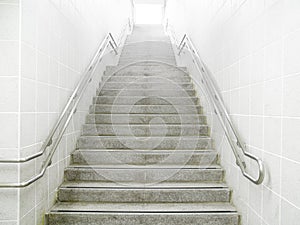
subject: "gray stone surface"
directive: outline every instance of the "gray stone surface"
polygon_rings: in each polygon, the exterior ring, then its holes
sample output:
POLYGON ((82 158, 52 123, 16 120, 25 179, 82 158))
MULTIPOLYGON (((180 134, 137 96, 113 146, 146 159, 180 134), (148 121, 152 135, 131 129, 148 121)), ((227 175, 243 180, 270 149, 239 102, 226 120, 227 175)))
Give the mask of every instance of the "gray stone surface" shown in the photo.
POLYGON ((201 114, 202 112, 202 108, 201 106, 189 105, 112 105, 95 104, 90 106, 90 113, 97 114, 97 113, 104 114, 106 113, 111 114, 165 114, 181 114, 179 115, 186 114, 201 114))
POLYGON ((166 188, 188 189, 190 188, 194 189, 195 188, 201 189, 214 188, 228 188, 228 187, 225 183, 219 182, 210 183, 208 182, 164 182, 149 184, 140 183, 136 182, 124 183, 109 182, 109 181, 105 182, 89 181, 66 181, 60 186, 63 188, 76 188, 80 187, 85 188, 113 188, 126 189, 130 188, 145 189, 166 188))
POLYGON ((128 136, 183 136, 208 136, 209 130, 207 125, 161 125, 153 124, 149 125, 139 124, 141 125, 134 124, 136 125, 116 124, 111 125, 103 124, 84 124, 82 130, 82 135, 91 136, 113 136, 117 135, 128 136))
POLYGON ((120 213, 116 212, 112 213, 94 213, 90 212, 76 213, 77 212, 69 213, 59 212, 55 212, 48 215, 49 223, 53 225, 64 225, 68 224, 77 225, 87 225, 85 224, 94 225, 148 225, 209 225, 239 225, 239 217, 236 212, 204 213, 199 212, 189 213, 176 212, 174 213, 129 213, 131 212, 124 213, 120 213))
POLYGON ((191 115, 193 114, 180 115, 172 114, 166 115, 168 114, 120 114, 116 117, 113 117, 109 114, 89 114, 86 118, 86 123, 89 124, 111 124, 113 121, 113 124, 150 124, 148 123, 155 124, 163 124, 161 123, 170 124, 205 124, 206 122, 206 116, 197 114, 191 115))
POLYGON ((142 203, 146 202, 151 203, 173 203, 214 202, 229 202, 230 192, 228 188, 186 188, 188 189, 172 187, 174 188, 149 188, 145 189, 137 188, 90 188, 74 187, 72 188, 60 188, 58 195, 58 200, 62 202, 94 202, 129 203, 142 203))
POLYGON ((110 77, 116 76, 119 77, 131 77, 135 79, 141 79, 146 78, 148 82, 146 83, 157 83, 161 81, 165 84, 172 84, 174 79, 174 78, 180 80, 182 79, 180 78, 186 78, 186 80, 190 80, 190 79, 189 75, 185 72, 177 68, 178 67, 172 68, 167 66, 163 66, 155 68, 146 66, 143 67, 139 66, 140 67, 130 65, 127 68, 121 69, 115 72, 111 73, 105 73, 102 80, 106 80, 110 77), (170 81, 166 83, 163 82, 166 81, 170 81))
POLYGON ((206 165, 216 165, 218 162, 218 155, 216 151, 212 150, 176 150, 176 152, 172 150, 149 151, 147 150, 109 150, 89 149, 85 150, 81 149, 75 151, 72 155, 73 164, 86 165, 90 164, 95 165, 110 165, 112 164, 117 165, 121 164, 136 165, 149 165, 153 164, 174 165, 180 165, 184 164, 189 165, 197 165, 201 166, 206 165))
POLYGON ((184 89, 185 90, 189 90, 193 89, 193 87, 192 83, 176 83, 176 85, 172 83, 173 84, 157 82, 153 81, 154 82, 135 82, 131 84, 129 84, 126 82, 106 82, 104 86, 102 88, 103 90, 112 89, 125 89, 123 88, 132 89, 175 89, 179 87, 184 89))
POLYGON ((87 148, 110 149, 133 149, 160 150, 177 149, 182 150, 186 149, 190 150, 201 149, 208 149, 212 148, 212 142, 211 138, 207 137, 174 137, 170 136, 160 137, 145 137, 147 138, 139 137, 130 137, 120 136, 116 137, 96 136, 83 136, 78 139, 78 145, 77 143, 78 148, 86 149, 87 148))
POLYGON ((104 74, 105 76, 118 75, 124 75, 128 74, 129 75, 133 73, 133 74, 140 73, 154 74, 159 73, 171 74, 174 72, 175 74, 180 73, 185 76, 187 72, 188 72, 186 67, 179 67, 175 65, 172 65, 160 64, 156 62, 141 62, 139 61, 129 66, 124 66, 120 65, 116 66, 107 66, 105 71, 104 74))
POLYGON ((123 213, 121 212, 126 212, 130 211, 134 213, 135 212, 175 212, 179 213, 194 212, 226 212, 224 211, 231 212, 236 212, 236 210, 231 204, 227 203, 181 203, 175 204, 169 203, 163 204, 165 203, 106 203, 108 204, 94 202, 90 203, 83 203, 79 202, 77 203, 60 203, 56 205, 51 209, 54 211, 71 211, 75 210, 82 211, 97 211, 108 212, 113 211, 123 213))
POLYGON ((219 182, 223 181, 224 170, 217 168, 200 168, 198 166, 191 168, 183 168, 179 167, 175 168, 161 167, 163 166, 152 168, 146 167, 138 168, 137 166, 133 167, 128 166, 124 166, 120 168, 116 165, 114 165, 109 168, 105 168, 107 167, 100 168, 89 166, 91 167, 70 167, 66 169, 65 174, 65 178, 70 181, 104 181, 123 182, 127 182, 154 183, 163 181, 176 182, 219 182))
POLYGON ((199 99, 196 97, 188 97, 190 98, 184 97, 146 97, 142 98, 138 96, 134 96, 130 97, 126 96, 118 96, 118 98, 117 98, 113 96, 99 96, 93 98, 93 103, 96 104, 104 104, 125 105, 171 105, 169 104, 178 105, 188 105, 192 103, 196 105, 199 103, 199 99))
POLYGON ((133 82, 139 83, 152 82, 158 79, 162 79, 162 82, 165 83, 173 84, 180 83, 186 83, 191 81, 191 78, 183 76, 184 77, 176 77, 178 76, 172 77, 167 77, 164 79, 163 79, 165 76, 152 77, 147 74, 146 75, 140 76, 134 76, 130 75, 130 76, 119 75, 109 76, 110 77, 103 76, 102 82, 126 82, 135 83, 133 82))
POLYGON ((175 89, 123 89, 119 89, 115 90, 111 89, 110 90, 106 89, 106 90, 99 89, 97 92, 97 95, 102 96, 121 96, 119 97, 126 96, 139 96, 141 99, 145 97, 154 96, 162 98, 163 97, 187 97, 189 96, 194 97, 196 92, 194 91, 196 90, 175 89))

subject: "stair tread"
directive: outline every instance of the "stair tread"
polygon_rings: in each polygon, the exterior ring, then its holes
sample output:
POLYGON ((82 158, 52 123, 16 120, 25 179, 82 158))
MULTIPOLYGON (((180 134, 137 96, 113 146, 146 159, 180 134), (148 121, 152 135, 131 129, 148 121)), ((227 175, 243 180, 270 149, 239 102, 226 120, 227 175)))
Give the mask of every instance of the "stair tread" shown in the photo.
MULTIPOLYGON (((102 87, 99 87, 98 89, 99 93, 101 91, 109 92, 107 91, 116 91, 120 92, 129 91, 136 92, 143 91, 141 92, 150 91, 156 91, 159 97, 161 95, 159 95, 162 91, 179 92, 185 93, 188 92, 195 92, 195 90, 194 88, 186 89, 181 88, 179 85, 173 86, 177 88, 164 88, 163 90, 158 88, 148 88, 150 89, 144 88, 129 88, 132 82, 128 82, 128 86, 126 88, 122 89, 116 89, 112 88, 102 89, 102 87), (179 88, 181 89, 178 89, 179 88)), ((178 97, 183 97, 187 95, 183 95, 181 96, 179 95, 178 97)), ((106 96, 104 95, 98 95, 101 96, 106 96)), ((166 96, 168 97, 172 97, 172 96, 166 96)), ((195 96, 190 96, 193 97, 197 97, 195 96)), ((173 97, 177 97, 178 96, 174 96, 173 97)), ((141 95, 141 96, 145 97, 142 95, 141 95)), ((108 96, 110 96, 109 94, 108 96)))
POLYGON ((235 207, 229 203, 175 203, 177 204, 171 203, 110 203, 88 202, 58 202, 51 210, 51 212, 103 212, 101 213, 110 212, 120 213, 129 212, 141 212, 150 213, 148 212, 156 213, 177 212, 175 213, 200 212, 198 213, 205 212, 221 213, 228 212, 236 212, 235 207))
POLYGON ((211 188, 209 189, 218 188, 223 188, 228 189, 228 186, 224 183, 215 183, 183 182, 164 182, 152 184, 135 183, 131 182, 132 183, 127 183, 121 182, 123 183, 107 182, 101 182, 93 181, 95 182, 87 181, 67 181, 62 184, 60 188, 102 188, 107 189, 105 188, 114 189, 204 189, 211 188))
MULTIPOLYGON (((130 107, 134 106, 139 107, 169 107, 174 105, 174 104, 166 105, 149 104, 145 105, 115 105, 118 107, 130 107)), ((202 107, 201 105, 197 104, 187 105, 183 105, 185 106, 175 104, 175 105, 179 107, 202 107)), ((98 106, 116 106, 113 104, 99 104, 95 103, 91 105, 98 106)), ((104 96, 100 96, 98 97, 102 97, 104 96)))
MULTIPOLYGON (((167 125, 163 124, 129 124, 131 125, 125 124, 92 124, 84 124, 84 126, 102 126, 109 127, 114 126, 135 127, 164 127, 167 125)), ((166 126, 171 127, 184 127, 195 128, 204 127, 208 127, 208 125, 206 124, 184 124, 180 125, 176 124, 171 124, 166 126)))
MULTIPOLYGON (((184 140, 193 139, 206 139, 211 140, 211 137, 206 135, 202 135, 204 136, 166 136, 162 138, 167 139, 180 139, 184 140)), ((123 139, 134 139, 134 140, 138 139, 137 137, 127 136, 123 136, 119 137, 115 136, 96 136, 88 135, 84 135, 80 137, 81 138, 79 139, 88 137, 89 138, 93 138, 98 139, 96 138, 103 139, 105 138, 110 139, 118 139, 116 140, 123 139)), ((158 136, 152 137, 144 136, 146 138, 159 139, 162 137, 158 136)), ((138 138, 143 138, 143 136, 142 136, 138 138)))
MULTIPOLYGON (((107 83, 116 84, 127 84, 132 82, 117 81, 107 81, 107 83)), ((167 84, 163 82, 156 82, 158 81, 154 82, 156 81, 152 81, 148 82, 139 82, 139 84, 167 84)), ((180 84, 191 85, 194 83, 188 82, 176 82, 176 84, 180 84)), ((129 77, 134 77, 132 76, 126 76, 129 77)))
POLYGON ((124 153, 128 152, 133 153, 141 153, 146 154, 144 153, 155 154, 161 154, 174 153, 175 150, 177 154, 178 153, 183 153, 188 154, 186 153, 201 154, 206 154, 210 153, 217 154, 218 152, 214 149, 206 149, 200 150, 202 149, 190 150, 182 150, 178 149, 174 150, 153 150, 139 149, 135 150, 121 149, 82 149, 80 148, 75 151, 76 152, 78 151, 83 152, 89 152, 87 151, 96 152, 120 152, 124 153))
MULTIPOLYGON (((154 117, 152 116, 157 116, 161 115, 164 116, 164 114, 158 113, 153 113, 149 114, 143 113, 136 113, 132 115, 139 116, 149 116, 154 117)), ((193 116, 206 117, 205 115, 201 114, 193 113, 195 114, 187 114, 189 115, 185 114, 181 115, 175 114, 176 115, 172 114, 172 115, 178 117, 185 117, 183 116, 188 117, 193 116)), ((87 114, 90 116, 106 115, 108 114, 106 113, 96 113, 98 114, 92 113, 87 114)), ((119 114, 123 114, 128 116, 128 113, 121 113, 119 114)), ((130 116, 132 116, 131 114, 130 116)))
MULTIPOLYGON (((192 96, 169 96, 167 97, 162 98, 164 99, 198 99, 198 97, 192 96)), ((127 98, 131 99, 130 98, 136 99, 134 98, 141 98, 138 96, 118 96, 118 98, 124 98, 129 99, 127 98)), ((114 96, 95 96, 92 98, 117 98, 114 96)), ((156 98, 155 97, 156 96, 150 96, 148 97, 146 98, 156 98)), ((159 97, 156 97, 157 99, 158 98, 159 100, 159 97)))
POLYGON ((112 170, 125 169, 143 170, 152 169, 159 169, 157 170, 164 169, 174 169, 179 170, 177 169, 184 170, 188 169, 197 170, 223 170, 221 166, 216 164, 214 165, 205 165, 201 166, 189 165, 165 165, 161 164, 157 165, 158 164, 152 165, 103 165, 88 165, 76 164, 72 164, 66 169, 87 169, 91 170, 98 169, 110 169, 108 170, 114 169, 112 170))

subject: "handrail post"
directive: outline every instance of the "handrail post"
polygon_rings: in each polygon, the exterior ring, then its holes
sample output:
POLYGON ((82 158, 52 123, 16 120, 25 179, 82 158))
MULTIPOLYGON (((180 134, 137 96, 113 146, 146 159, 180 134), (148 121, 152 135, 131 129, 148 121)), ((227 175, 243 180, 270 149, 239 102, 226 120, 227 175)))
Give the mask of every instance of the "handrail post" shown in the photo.
POLYGON ((181 46, 184 42, 187 36, 187 34, 184 34, 184 35, 178 47, 178 49, 181 49, 181 46))
POLYGON ((179 50, 178 55, 180 56, 183 50, 186 45, 186 42, 184 42, 182 46, 179 50))
POLYGON ((113 42, 114 46, 114 48, 116 48, 117 50, 118 46, 115 41, 111 33, 109 33, 109 36, 113 42))
POLYGON ((116 55, 118 55, 118 53, 115 47, 114 46, 110 40, 109 43, 109 44, 112 48, 116 55))

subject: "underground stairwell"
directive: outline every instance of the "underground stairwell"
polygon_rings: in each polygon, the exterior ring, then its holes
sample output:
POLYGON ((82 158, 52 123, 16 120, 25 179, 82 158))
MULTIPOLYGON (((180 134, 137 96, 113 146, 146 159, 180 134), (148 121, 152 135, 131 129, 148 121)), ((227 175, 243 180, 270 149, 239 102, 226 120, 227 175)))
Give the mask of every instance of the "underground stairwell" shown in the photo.
POLYGON ((58 190, 57 202, 45 217, 49 225, 63 225, 67 224, 78 225, 88 224, 92 225, 101 224, 110 225, 117 224, 137 225, 142 224, 173 225, 178 224, 197 225, 239 225, 239 214, 231 202, 231 191, 224 180, 224 171, 219 164, 218 155, 214 147, 201 103, 197 96, 193 83, 186 68, 177 66, 172 45, 162 26, 151 26, 135 26, 133 32, 127 39, 122 51, 118 65, 107 67, 95 96, 85 123, 82 127, 82 133, 78 140, 76 149, 73 153, 71 164, 65 171, 65 180, 58 190))

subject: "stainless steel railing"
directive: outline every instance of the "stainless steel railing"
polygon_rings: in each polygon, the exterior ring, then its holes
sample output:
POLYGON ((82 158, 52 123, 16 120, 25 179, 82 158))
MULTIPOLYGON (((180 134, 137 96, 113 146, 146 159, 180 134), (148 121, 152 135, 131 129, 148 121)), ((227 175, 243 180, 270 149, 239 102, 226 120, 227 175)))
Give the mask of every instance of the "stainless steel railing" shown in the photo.
MULTIPOLYGON (((214 110, 218 117, 227 139, 230 145, 236 160, 236 164, 238 165, 241 170, 242 174, 253 183, 258 185, 262 183, 264 179, 265 174, 264 165, 261 159, 250 153, 246 150, 246 146, 233 123, 221 96, 216 84, 213 79, 213 76, 204 63, 198 53, 191 40, 186 33, 179 44, 174 36, 174 31, 169 32, 169 34, 177 46, 178 50, 178 55, 181 55, 185 48, 191 53, 192 59, 195 65, 198 72, 202 75, 201 82, 204 86, 207 93, 209 97, 210 102, 213 104, 214 110), (247 168, 246 163, 244 157, 247 157, 255 161, 258 167, 258 174, 256 178, 251 175, 247 172, 247 168), (232 133, 234 137, 231 136, 232 133)), ((169 31, 171 26, 168 24, 166 29, 169 31)))
MULTIPOLYGON (((108 33, 103 40, 97 50, 95 54, 87 68, 84 72, 82 77, 69 98, 58 119, 48 135, 39 152, 27 157, 16 159, 0 159, 0 164, 18 164, 28 162, 39 157, 43 156, 49 148, 48 154, 46 158, 43 162, 40 170, 38 174, 27 180, 19 183, 0 183, 0 188, 22 188, 28 186, 43 177, 48 167, 51 163, 52 159, 61 140, 70 122, 85 91, 89 83, 92 81, 94 73, 99 63, 102 59, 109 45, 117 56, 120 43, 117 44, 112 34, 108 33)), ((123 28, 121 35, 127 35, 123 28)), ((127 24, 125 25, 131 29, 131 24, 127 24)))

